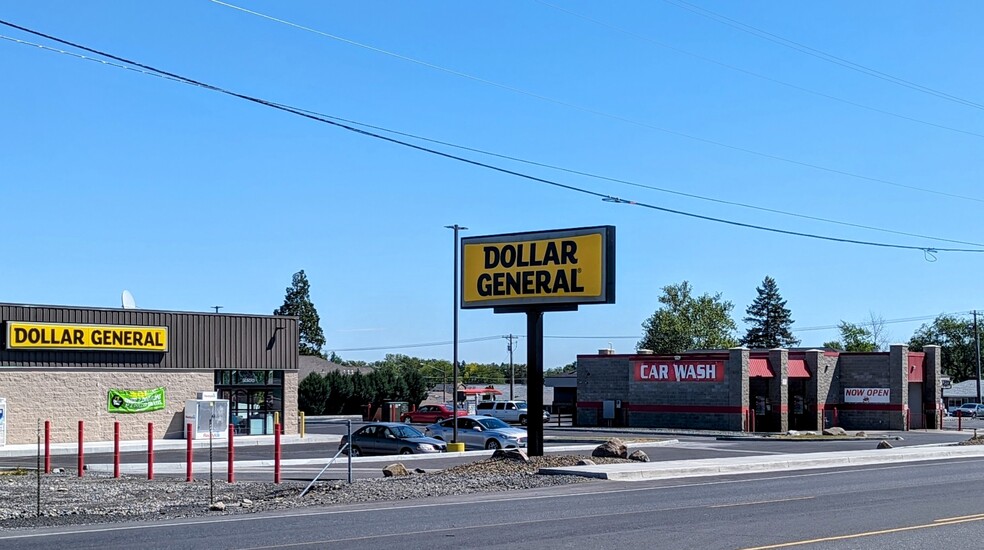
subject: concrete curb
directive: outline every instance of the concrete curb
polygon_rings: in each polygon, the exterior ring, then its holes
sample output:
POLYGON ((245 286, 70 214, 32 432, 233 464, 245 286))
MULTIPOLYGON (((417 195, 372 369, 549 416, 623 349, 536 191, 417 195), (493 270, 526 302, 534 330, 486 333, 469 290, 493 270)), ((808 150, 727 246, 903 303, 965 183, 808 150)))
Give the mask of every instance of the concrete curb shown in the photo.
POLYGON ((892 449, 782 455, 642 463, 634 464, 616 464, 559 468, 542 468, 540 474, 563 475, 573 475, 611 480, 634 481, 755 473, 774 471, 790 471, 876 464, 984 457, 984 446, 961 446, 952 445, 933 447, 907 447, 892 449))

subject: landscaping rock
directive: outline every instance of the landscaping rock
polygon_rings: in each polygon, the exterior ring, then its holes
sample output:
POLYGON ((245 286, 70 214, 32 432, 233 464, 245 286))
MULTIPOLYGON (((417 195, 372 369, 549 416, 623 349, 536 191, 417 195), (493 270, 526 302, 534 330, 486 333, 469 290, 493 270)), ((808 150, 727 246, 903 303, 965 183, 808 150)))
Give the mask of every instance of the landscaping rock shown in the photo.
POLYGON ((879 449, 889 449, 894 448, 890 443, 884 440, 880 441, 876 448, 879 449))
POLYGON ((527 463, 529 462, 529 457, 525 451, 517 448, 518 449, 497 449, 492 455, 491 459, 514 460, 527 463))
POLYGON ((596 463, 589 459, 585 458, 580 460, 575 464, 578 466, 583 466, 596 465, 596 463))
POLYGON ((628 455, 627 459, 643 462, 650 462, 648 455, 644 452, 640 450, 637 450, 628 455))
POLYGON ((407 476, 411 474, 404 465, 400 463, 395 463, 387 466, 382 470, 384 477, 394 477, 407 476))
POLYGON ((832 427, 830 428, 826 428, 822 431, 823 435, 832 436, 843 436, 848 434, 843 428, 837 427, 832 427))
POLYGON ((223 511, 226 509, 226 505, 222 501, 219 501, 212 503, 209 508, 209 510, 214 511, 223 511))
POLYGON ((864 431, 860 431, 855 434, 856 437, 867 437, 867 435, 864 431))
POLYGON ((596 448, 592 453, 592 457, 617 458, 627 458, 628 453, 626 444, 617 438, 612 438, 596 448))

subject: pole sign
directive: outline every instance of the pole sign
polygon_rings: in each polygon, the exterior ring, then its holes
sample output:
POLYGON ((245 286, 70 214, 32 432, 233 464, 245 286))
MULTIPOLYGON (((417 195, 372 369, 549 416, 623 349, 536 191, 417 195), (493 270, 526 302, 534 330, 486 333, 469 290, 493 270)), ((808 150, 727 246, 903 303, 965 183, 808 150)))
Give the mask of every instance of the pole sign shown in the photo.
POLYGON ((166 404, 164 387, 159 387, 148 390, 126 390, 110 389, 108 392, 108 411, 111 413, 139 413, 155 411, 164 409, 166 404))
POLYGON ((533 308, 555 305, 568 306, 615 303, 615 226, 597 226, 591 227, 470 237, 461 239, 462 277, 461 307, 465 309, 502 307, 533 308))
POLYGON ((168 327, 64 324, 6 321, 6 347, 10 350, 32 350, 36 349, 63 350, 139 351, 160 352, 168 352, 168 327))

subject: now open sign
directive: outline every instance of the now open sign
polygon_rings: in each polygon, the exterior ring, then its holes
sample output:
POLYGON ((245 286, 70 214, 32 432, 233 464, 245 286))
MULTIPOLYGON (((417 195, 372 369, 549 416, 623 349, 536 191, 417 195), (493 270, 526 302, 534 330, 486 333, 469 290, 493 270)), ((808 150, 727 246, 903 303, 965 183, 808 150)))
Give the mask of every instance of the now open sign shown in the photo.
POLYGON ((844 403, 890 403, 890 388, 844 388, 844 403))

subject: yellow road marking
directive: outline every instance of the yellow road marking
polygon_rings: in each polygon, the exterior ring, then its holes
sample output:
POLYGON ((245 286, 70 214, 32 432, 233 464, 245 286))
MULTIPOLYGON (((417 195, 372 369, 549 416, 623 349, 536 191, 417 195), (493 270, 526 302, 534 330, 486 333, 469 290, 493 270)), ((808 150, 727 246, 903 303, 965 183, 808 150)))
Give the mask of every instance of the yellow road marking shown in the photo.
POLYGON ((715 505, 707 506, 710 508, 722 508, 742 506, 783 502, 803 500, 814 499, 814 496, 806 496, 802 497, 797 497, 782 499, 747 502, 729 504, 715 505))
POLYGON ((866 532, 854 534, 828 537, 783 543, 779 544, 745 548, 744 550, 764 550, 804 545, 872 536, 917 530, 928 528, 932 528, 977 521, 984 521, 984 514, 976 516, 970 516, 960 519, 953 518, 942 520, 937 520, 933 523, 897 528, 866 532))

